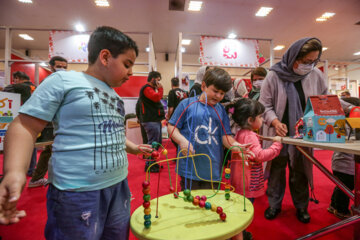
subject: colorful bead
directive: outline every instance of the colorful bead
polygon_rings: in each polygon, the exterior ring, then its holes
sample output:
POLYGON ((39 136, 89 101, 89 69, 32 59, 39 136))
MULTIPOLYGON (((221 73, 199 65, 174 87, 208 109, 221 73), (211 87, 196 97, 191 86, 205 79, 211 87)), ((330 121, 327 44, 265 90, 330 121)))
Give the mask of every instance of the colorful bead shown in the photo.
POLYGON ((158 147, 158 143, 154 141, 153 143, 152 141, 152 148, 156 149, 158 147))
POLYGON ((203 197, 202 195, 200 199, 204 201, 205 203, 207 199, 207 198, 204 194, 203 197))
POLYGON ((151 212, 151 208, 148 208, 144 209, 144 211, 145 215, 149 215, 151 212))
POLYGON ((169 189, 170 192, 173 193, 175 192, 174 186, 173 188, 172 185, 169 189))
POLYGON ((150 206, 150 202, 149 201, 145 201, 144 203, 143 201, 143 207, 145 208, 149 208, 150 206))
POLYGON ((150 189, 148 186, 146 189, 145 187, 142 191, 144 195, 146 195, 150 194, 150 189))
POLYGON ((174 194, 174 198, 178 198, 179 197, 179 193, 177 192, 175 193, 174 194))
POLYGON ((163 155, 167 155, 168 153, 167 149, 163 149, 162 153, 163 155))
POLYGON ((225 178, 228 179, 230 179, 230 174, 225 174, 225 178))
POLYGON ((216 213, 217 212, 219 214, 221 214, 223 211, 222 207, 217 207, 216 213))
POLYGON ((190 195, 191 196, 187 196, 187 199, 189 202, 193 202, 194 198, 194 197, 190 195))
POLYGON ((231 189, 231 185, 227 183, 226 182, 225 189, 231 189))
POLYGON ((152 197, 148 194, 147 194, 143 196, 143 200, 145 201, 149 201, 151 198, 152 197))
POLYGON ((214 204, 212 204, 211 207, 211 211, 212 211, 216 212, 217 208, 218 207, 214 204))
POLYGON ((196 198, 193 199, 193 203, 195 206, 199 205, 199 200, 196 198))
POLYGON ((195 196, 196 199, 200 200, 200 196, 196 195, 198 196, 195 196))
POLYGON ((185 196, 189 196, 190 194, 190 190, 189 189, 185 189, 183 192, 185 196))
POLYGON ((229 168, 225 168, 225 172, 226 174, 230 174, 231 173, 231 169, 229 168))
POLYGON ((160 156, 159 152, 157 151, 153 151, 151 154, 151 158, 157 160, 160 156))
POLYGON ((145 221, 144 224, 145 228, 150 228, 151 224, 151 221, 145 221))
POLYGON ((211 203, 210 202, 206 202, 205 205, 205 209, 210 210, 211 208, 211 203))
POLYGON ((142 183, 143 188, 145 188, 149 187, 150 183, 151 182, 145 181, 142 183))
POLYGON ((224 221, 226 220, 226 214, 223 212, 219 215, 221 220, 224 221))
POLYGON ((144 215, 144 220, 150 220, 151 218, 151 214, 147 215, 144 215))
POLYGON ((229 193, 225 193, 225 199, 228 200, 230 199, 230 194, 229 193))
POLYGON ((205 206, 205 202, 202 200, 200 200, 199 203, 199 207, 204 208, 205 206))
POLYGON ((230 191, 230 189, 225 189, 225 193, 229 193, 230 191))

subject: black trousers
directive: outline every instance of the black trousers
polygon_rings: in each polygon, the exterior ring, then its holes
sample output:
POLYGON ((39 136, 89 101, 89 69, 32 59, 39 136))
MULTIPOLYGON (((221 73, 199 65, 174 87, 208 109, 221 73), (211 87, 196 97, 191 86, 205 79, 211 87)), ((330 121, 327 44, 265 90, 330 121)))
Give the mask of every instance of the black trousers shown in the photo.
MULTIPOLYGON (((350 199, 349 198, 340 188, 336 187, 335 186, 331 199, 331 206, 336 209, 339 213, 346 214, 350 213, 349 208, 349 203, 350 199)), ((351 190, 355 189, 354 188, 354 175, 351 175, 336 171, 333 171, 333 174, 351 190)))

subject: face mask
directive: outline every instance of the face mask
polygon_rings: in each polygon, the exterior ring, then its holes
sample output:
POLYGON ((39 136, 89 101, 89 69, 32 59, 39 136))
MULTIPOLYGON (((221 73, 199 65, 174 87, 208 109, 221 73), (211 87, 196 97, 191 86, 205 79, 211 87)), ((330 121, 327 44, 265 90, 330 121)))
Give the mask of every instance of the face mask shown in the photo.
POLYGON ((253 87, 258 88, 256 89, 260 89, 262 84, 263 84, 264 80, 258 80, 254 82, 253 83, 253 87))
POLYGON ((55 72, 64 71, 66 71, 66 69, 62 68, 55 68, 55 72))
POLYGON ((299 64, 297 69, 293 69, 294 72, 299 75, 305 75, 312 71, 314 68, 314 64, 299 64))

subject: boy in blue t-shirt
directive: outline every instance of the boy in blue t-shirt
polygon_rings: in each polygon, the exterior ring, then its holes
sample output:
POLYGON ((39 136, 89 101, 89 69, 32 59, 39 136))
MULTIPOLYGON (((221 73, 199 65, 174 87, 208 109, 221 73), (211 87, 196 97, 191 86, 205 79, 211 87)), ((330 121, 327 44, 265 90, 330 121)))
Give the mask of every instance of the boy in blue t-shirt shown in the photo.
POLYGON ((116 29, 104 26, 96 29, 90 37, 88 45, 88 69, 84 72, 57 72, 48 77, 36 90, 30 99, 21 107, 19 116, 10 125, 5 139, 4 160, 4 177, 0 187, 0 223, 5 224, 18 222, 26 213, 15 208, 26 181, 26 171, 36 138, 49 121, 53 122, 55 136, 52 155, 49 165, 49 187, 47 195, 47 208, 48 218, 45 230, 45 238, 50 239, 127 239, 129 232, 130 208, 130 193, 127 180, 127 173, 128 164, 127 153, 140 154, 139 147, 125 138, 124 119, 124 104, 122 100, 112 88, 121 86, 132 74, 132 68, 138 53, 137 45, 131 38, 116 29))
POLYGON ((196 170, 194 169, 191 157, 179 160, 178 173, 181 177, 180 185, 183 190, 186 188, 197 189, 210 189, 211 185, 210 180, 217 181, 221 181, 221 169, 224 157, 223 154, 223 145, 227 148, 237 145, 243 148, 248 153, 244 146, 235 141, 231 134, 229 119, 223 106, 219 103, 223 98, 226 92, 230 90, 232 86, 231 77, 225 70, 218 68, 207 70, 201 86, 203 92, 202 95, 186 99, 180 102, 169 122, 168 131, 172 139, 179 144, 179 150, 188 149, 191 153, 202 154, 206 154, 210 157, 212 171, 210 171, 210 166, 209 159, 205 156, 198 156, 194 158, 196 170), (208 181, 202 181, 203 178, 208 181))

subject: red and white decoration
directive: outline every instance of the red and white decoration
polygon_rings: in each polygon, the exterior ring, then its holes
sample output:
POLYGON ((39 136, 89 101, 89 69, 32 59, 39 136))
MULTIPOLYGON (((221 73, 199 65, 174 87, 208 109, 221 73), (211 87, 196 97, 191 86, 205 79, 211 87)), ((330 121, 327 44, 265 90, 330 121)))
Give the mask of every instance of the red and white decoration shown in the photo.
POLYGON ((63 57, 69 61, 67 62, 71 62, 88 63, 88 48, 87 48, 90 35, 89 33, 80 33, 73 31, 50 31, 49 44, 49 59, 54 56, 59 56, 63 57))
POLYGON ((243 39, 230 39, 218 37, 202 36, 200 38, 200 61, 202 65, 220 66, 249 67, 259 67, 259 48, 257 40, 243 39))

